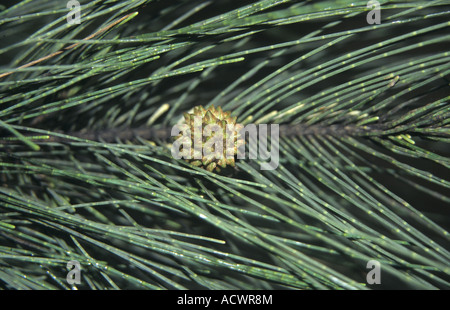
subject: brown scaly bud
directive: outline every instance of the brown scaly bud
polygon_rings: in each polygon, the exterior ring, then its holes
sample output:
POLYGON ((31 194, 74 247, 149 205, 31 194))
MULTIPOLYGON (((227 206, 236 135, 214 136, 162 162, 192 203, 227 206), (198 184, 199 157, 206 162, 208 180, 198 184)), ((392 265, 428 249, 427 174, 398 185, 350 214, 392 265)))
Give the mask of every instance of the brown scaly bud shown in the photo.
MULTIPOLYGON (((187 135, 191 141, 191 148, 190 152, 191 158, 185 160, 191 164, 205 169, 211 172, 214 170, 219 173, 222 168, 229 166, 235 167, 235 158, 238 152, 239 146, 245 143, 240 134, 240 130, 244 127, 240 124, 236 124, 237 117, 231 117, 229 112, 224 112, 221 107, 216 108, 212 106, 206 109, 202 106, 195 106, 192 113, 184 113, 184 118, 186 123, 189 127, 187 131, 187 135), (201 142, 201 153, 198 144, 196 147, 196 142, 201 142), (219 144, 221 147, 216 148, 219 144)), ((184 136, 181 133, 176 139, 184 136)))

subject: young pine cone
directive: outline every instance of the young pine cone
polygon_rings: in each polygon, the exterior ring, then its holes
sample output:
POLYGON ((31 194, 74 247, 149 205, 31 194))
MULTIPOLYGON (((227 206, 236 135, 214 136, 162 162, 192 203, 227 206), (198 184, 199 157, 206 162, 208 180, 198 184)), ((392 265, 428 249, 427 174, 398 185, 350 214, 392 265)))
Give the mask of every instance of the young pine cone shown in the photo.
POLYGON ((193 113, 184 113, 184 117, 187 125, 187 130, 176 137, 176 139, 184 139, 183 148, 190 144, 190 150, 184 150, 184 156, 185 160, 195 166, 203 168, 211 172, 215 170, 219 172, 228 166, 235 167, 235 156, 237 155, 239 146, 244 144, 244 140, 241 138, 240 131, 243 127, 241 124, 236 124, 237 117, 231 117, 229 112, 223 112, 220 106, 216 109, 213 105, 207 109, 202 106, 194 107, 193 113))

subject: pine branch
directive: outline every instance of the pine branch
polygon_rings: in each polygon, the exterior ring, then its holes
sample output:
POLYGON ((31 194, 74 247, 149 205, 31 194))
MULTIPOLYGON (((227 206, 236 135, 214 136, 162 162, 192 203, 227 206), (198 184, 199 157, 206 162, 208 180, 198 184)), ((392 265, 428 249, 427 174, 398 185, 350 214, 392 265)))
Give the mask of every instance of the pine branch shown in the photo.
POLYGON ((191 0, 181 2, 138 0, 110 1, 81 1, 81 24, 68 25, 66 3, 58 1, 23 0, 0 11, 0 287, 8 289, 288 289, 448 289, 450 285, 449 149, 450 59, 448 52, 449 6, 446 1, 381 1, 381 24, 369 24, 367 1, 299 1, 257 0, 244 2, 191 0), (260 170, 263 158, 238 160, 235 169, 214 173, 173 157, 168 150, 171 129, 184 115, 197 105, 221 107, 243 124, 280 124, 279 165, 275 170, 260 170), (382 277, 380 285, 367 283, 367 263, 373 259, 381 263, 382 277), (67 261, 78 261, 82 267, 81 284, 67 283, 67 261))

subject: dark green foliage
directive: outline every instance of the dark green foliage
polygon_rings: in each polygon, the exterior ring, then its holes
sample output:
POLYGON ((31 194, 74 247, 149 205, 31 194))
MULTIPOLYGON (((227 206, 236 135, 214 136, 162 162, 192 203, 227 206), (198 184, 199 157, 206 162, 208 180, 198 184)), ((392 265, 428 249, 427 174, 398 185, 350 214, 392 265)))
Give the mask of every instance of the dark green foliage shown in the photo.
POLYGON ((82 1, 80 25, 67 24, 65 1, 24 0, 14 6, 0 7, 0 287, 8 289, 68 289, 66 262, 78 259, 83 270, 79 288, 90 289, 138 288, 161 289, 203 288, 214 289, 363 289, 367 288, 450 289, 449 217, 449 140, 450 7, 448 1, 381 1, 381 25, 368 25, 366 1, 206 1, 96 0, 82 1), (171 157, 169 142, 145 137, 109 140, 87 138, 91 132, 118 132, 146 126, 153 129, 172 127, 196 105, 223 107, 242 123, 283 123, 280 140, 280 164, 276 170, 260 171, 260 160, 238 160, 235 169, 221 173, 212 173, 171 157), (367 261, 379 260, 382 272, 381 285, 366 285, 367 261))

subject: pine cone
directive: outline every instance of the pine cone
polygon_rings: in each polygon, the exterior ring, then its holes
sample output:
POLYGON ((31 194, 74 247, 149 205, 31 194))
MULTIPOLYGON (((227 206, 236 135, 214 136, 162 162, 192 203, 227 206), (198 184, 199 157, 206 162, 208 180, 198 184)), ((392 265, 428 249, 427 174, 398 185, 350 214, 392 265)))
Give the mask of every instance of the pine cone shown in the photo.
MULTIPOLYGON (((245 143, 240 134, 240 130, 244 127, 240 124, 236 124, 237 117, 231 117, 229 112, 223 112, 220 106, 216 109, 213 105, 207 109, 202 106, 195 106, 192 114, 184 113, 185 122, 189 127, 186 134, 190 136, 191 144, 191 148, 190 152, 191 158, 185 160, 191 164, 205 169, 211 172, 215 169, 216 172, 220 172, 222 168, 229 166, 235 167, 235 157, 238 152, 238 147, 245 143), (222 140, 222 148, 216 151, 214 147, 209 147, 205 144, 218 134, 219 136, 221 131, 222 137, 218 136, 216 138, 222 140), (194 134, 198 134, 197 138, 201 143, 202 150, 195 149, 195 139, 194 134), (207 125, 218 125, 217 129, 222 129, 217 132, 213 130, 207 130, 212 126, 207 127, 207 125), (227 143, 227 138, 234 133, 234 139, 227 143), (227 133, 227 125, 231 125, 232 131, 227 133), (208 148, 206 156, 203 151, 206 148, 208 148), (227 146, 229 154, 227 158, 227 146), (200 125, 203 130, 200 131, 200 125), (208 133, 204 134, 205 130, 208 133)), ((177 138, 183 137, 181 133, 177 138)))

